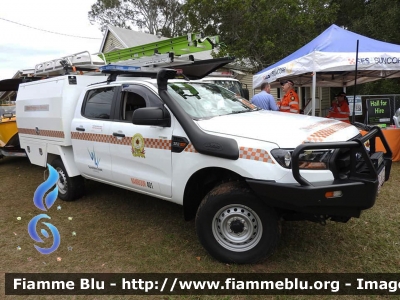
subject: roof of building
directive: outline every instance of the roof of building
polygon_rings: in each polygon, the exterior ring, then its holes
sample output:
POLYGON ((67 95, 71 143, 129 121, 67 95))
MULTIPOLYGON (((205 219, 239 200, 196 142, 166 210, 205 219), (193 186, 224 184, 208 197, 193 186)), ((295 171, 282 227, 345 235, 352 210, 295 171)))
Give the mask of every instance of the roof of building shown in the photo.
POLYGON ((138 46, 167 39, 166 37, 158 37, 155 35, 132 30, 128 29, 121 28, 110 25, 108 25, 101 44, 100 48, 100 52, 102 52, 109 33, 112 33, 125 48, 135 47, 138 46))

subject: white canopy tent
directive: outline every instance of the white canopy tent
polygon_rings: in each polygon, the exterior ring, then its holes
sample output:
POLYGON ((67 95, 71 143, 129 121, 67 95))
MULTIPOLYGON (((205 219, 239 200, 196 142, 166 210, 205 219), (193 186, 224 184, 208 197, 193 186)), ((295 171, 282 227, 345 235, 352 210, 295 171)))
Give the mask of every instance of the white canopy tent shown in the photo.
POLYGON ((357 84, 373 81, 385 78, 395 78, 400 77, 400 45, 392 44, 372 39, 352 32, 339 27, 335 25, 331 26, 309 43, 290 55, 278 62, 264 69, 253 76, 253 88, 259 87, 264 80, 270 83, 272 87, 278 86, 281 79, 290 79, 294 81, 297 86, 311 86, 312 100, 312 115, 315 115, 315 96, 316 86, 329 87, 344 87, 355 85, 356 50, 357 48, 357 39, 359 42, 357 72, 357 84))

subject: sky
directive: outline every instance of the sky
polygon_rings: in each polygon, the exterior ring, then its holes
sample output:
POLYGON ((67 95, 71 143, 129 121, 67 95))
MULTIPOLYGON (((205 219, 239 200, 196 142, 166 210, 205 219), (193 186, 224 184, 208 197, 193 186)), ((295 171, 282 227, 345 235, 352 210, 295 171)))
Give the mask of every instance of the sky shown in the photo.
POLYGON ((25 69, 34 69, 35 65, 42 62, 55 59, 72 54, 84 51, 88 51, 91 53, 97 53, 100 49, 103 36, 99 28, 99 24, 90 24, 88 17, 88 12, 96 0, 0 0, 0 80, 10 78, 16 74, 18 70, 25 69), (96 39, 90 39, 66 36, 67 35, 95 38, 96 39), (3 20, 5 19, 25 25, 23 26, 3 20), (49 33, 41 30, 45 30, 60 33, 60 34, 49 33), (26 26, 38 28, 39 30, 26 27, 26 26))

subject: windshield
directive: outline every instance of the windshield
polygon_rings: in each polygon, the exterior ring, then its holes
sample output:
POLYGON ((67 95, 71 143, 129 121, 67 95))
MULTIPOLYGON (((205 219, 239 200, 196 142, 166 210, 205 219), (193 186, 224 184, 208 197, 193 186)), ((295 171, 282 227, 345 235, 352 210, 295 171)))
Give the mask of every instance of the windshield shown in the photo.
MULTIPOLYGON (((235 94, 243 96, 241 92, 242 90, 241 82, 240 84, 238 81, 228 80, 212 80, 208 81, 207 79, 207 82, 210 82, 221 86, 235 93, 235 94)), ((205 81, 204 79, 203 81, 205 81)))
POLYGON ((218 85, 210 83, 198 83, 181 82, 177 83, 169 83, 168 88, 169 93, 190 116, 195 119, 202 119, 211 118, 217 116, 239 113, 250 112, 248 111, 258 110, 258 108, 240 96, 218 85))
POLYGON ((13 113, 14 116, 16 112, 16 106, 14 105, 4 105, 0 104, 0 117, 1 117, 4 115, 2 114, 13 113))

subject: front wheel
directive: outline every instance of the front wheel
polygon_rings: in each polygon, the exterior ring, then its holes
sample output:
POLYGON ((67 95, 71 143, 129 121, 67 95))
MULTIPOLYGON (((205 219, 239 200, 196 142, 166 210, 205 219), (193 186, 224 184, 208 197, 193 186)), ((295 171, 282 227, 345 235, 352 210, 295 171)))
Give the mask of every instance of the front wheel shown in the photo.
POLYGON ((82 177, 80 176, 69 177, 69 176, 61 159, 57 157, 51 164, 59 174, 59 179, 57 183, 58 189, 58 196, 61 200, 68 201, 72 201, 77 199, 81 197, 84 193, 84 182, 82 177))
POLYGON ((201 204, 196 215, 196 230, 200 241, 205 249, 215 258, 223 262, 244 264, 247 263, 254 263, 272 254, 277 245, 280 236, 279 219, 276 211, 272 208, 267 206, 248 189, 243 185, 236 182, 229 182, 221 185, 215 188, 206 195, 201 204))

